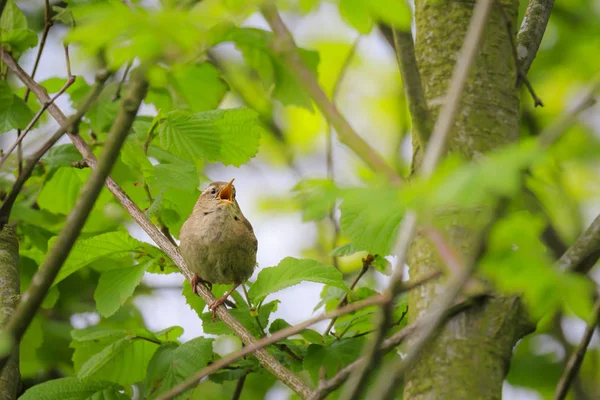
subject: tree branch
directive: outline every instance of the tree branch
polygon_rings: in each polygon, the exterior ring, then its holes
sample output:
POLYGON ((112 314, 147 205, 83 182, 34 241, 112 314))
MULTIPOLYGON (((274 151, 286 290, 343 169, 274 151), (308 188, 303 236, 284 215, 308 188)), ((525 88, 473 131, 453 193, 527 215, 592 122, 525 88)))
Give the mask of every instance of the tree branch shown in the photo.
MULTIPOLYGON (((4 226, 0 232, 0 327, 4 329, 9 319, 14 314, 19 298, 20 289, 19 258, 19 243, 15 232, 13 228, 9 226, 4 226)), ((17 394, 20 382, 19 361, 19 345, 14 347, 6 366, 0 374, 0 392, 3 400, 13 400, 17 398, 17 394)))
POLYGON ((104 84, 110 75, 105 71, 96 75, 96 82, 90 93, 76 113, 71 117, 66 125, 62 125, 43 145, 39 148, 37 152, 30 156, 24 169, 18 177, 0 209, 0 227, 5 225, 9 220, 12 207, 25 182, 29 179, 35 167, 39 161, 54 144, 68 131, 76 127, 79 121, 89 109, 92 104, 101 93, 104 84))
POLYGON ((600 319, 600 296, 594 306, 593 312, 581 341, 576 350, 572 353, 570 358, 557 386, 556 391, 554 396, 554 400, 561 400, 565 399, 572 383, 578 372, 592 337, 600 319))
MULTIPOLYGON (((476 3, 466 36, 455 66, 446 96, 426 149, 424 155, 422 166, 418 173, 426 177, 431 175, 445 150, 447 139, 456 119, 460 106, 462 94, 471 71, 483 36, 485 25, 492 7, 494 0, 481 0, 476 3)), ((346 400, 358 398, 363 390, 370 375, 381 363, 382 354, 379 349, 391 322, 392 312, 392 301, 381 306, 378 329, 372 339, 367 345, 364 353, 365 363, 353 373, 342 395, 342 399, 346 400)), ((394 252, 397 256, 397 268, 393 275, 387 291, 392 300, 402 288, 403 268, 409 245, 417 225, 417 215, 412 211, 408 211, 401 226, 397 245, 394 252)), ((463 276, 459 274, 455 285, 458 291, 463 284, 457 280, 463 276)), ((437 313, 438 321, 441 314, 437 313)))
MULTIPOLYGON (((137 75, 130 87, 121 107, 109 132, 107 140, 97 165, 84 185, 72 211, 68 216, 63 228, 59 234, 54 245, 49 251, 44 261, 32 279, 31 285, 21 299, 13 316, 6 327, 17 344, 22 337, 42 302, 81 231, 102 189, 103 185, 119 155, 120 150, 131 128, 139 107, 147 92, 147 83, 139 70, 137 75)), ((0 362, 2 368, 6 362, 5 357, 0 362)))
POLYGON ((431 122, 424 94, 420 75, 417 64, 414 48, 414 44, 412 35, 410 31, 399 31, 391 27, 396 56, 402 79, 404 90, 413 124, 413 129, 422 147, 425 147, 431 134, 431 122))
POLYGON ((558 266, 562 269, 585 274, 594 266, 600 257, 600 216, 599 214, 585 231, 567 250, 561 257, 558 262, 558 266))
POLYGON ((327 120, 335 129, 341 142, 346 145, 373 170, 383 175, 394 184, 402 183, 402 177, 355 131, 333 103, 329 100, 313 74, 304 64, 298 52, 292 36, 284 24, 275 6, 267 5, 261 8, 262 14, 270 26, 275 36, 272 46, 272 50, 279 55, 290 71, 311 96, 316 105, 327 120))
MULTIPOLYGON (((169 258, 175 263, 187 280, 191 281, 193 274, 187 267, 177 248, 166 238, 113 179, 109 177, 105 181, 106 186, 137 223, 169 258)), ((280 363, 267 351, 260 349, 255 354, 260 363, 283 383, 305 398, 312 391, 305 383, 280 363)), ((49 99, 45 89, 30 78, 11 57, 11 56, 0 48, 0 58, 24 84, 30 88, 40 101, 45 101, 49 99)), ((224 306, 219 306, 216 310, 217 315, 241 340, 244 344, 250 345, 257 341, 248 330, 228 312, 224 306)), ((96 160, 87 143, 78 135, 69 135, 71 140, 86 162, 92 169, 96 168, 96 160)), ((48 111, 60 125, 68 125, 69 121, 62 111, 53 103, 48 107, 48 111)), ((197 291, 207 304, 217 299, 210 292, 203 284, 197 284, 197 291)))
POLYGON ((554 4, 554 0, 530 0, 517 36, 517 52, 520 70, 526 76, 536 55, 547 25, 554 4))

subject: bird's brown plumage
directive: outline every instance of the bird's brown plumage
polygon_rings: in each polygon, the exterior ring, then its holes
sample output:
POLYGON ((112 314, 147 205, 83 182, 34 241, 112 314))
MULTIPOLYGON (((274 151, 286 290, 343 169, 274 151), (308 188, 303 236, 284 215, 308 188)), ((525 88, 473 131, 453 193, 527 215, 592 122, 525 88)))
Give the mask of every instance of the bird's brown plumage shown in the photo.
MULTIPOLYGON (((180 233, 180 251, 189 269, 196 274, 200 280, 217 284, 234 284, 234 288, 248 280, 252 274, 256 265, 256 256, 258 243, 250 223, 244 216, 235 197, 235 189, 232 182, 213 182, 203 191, 195 205, 192 213, 182 226, 180 233)), ((225 295, 219 303, 209 308, 213 309, 225 300, 225 295)))

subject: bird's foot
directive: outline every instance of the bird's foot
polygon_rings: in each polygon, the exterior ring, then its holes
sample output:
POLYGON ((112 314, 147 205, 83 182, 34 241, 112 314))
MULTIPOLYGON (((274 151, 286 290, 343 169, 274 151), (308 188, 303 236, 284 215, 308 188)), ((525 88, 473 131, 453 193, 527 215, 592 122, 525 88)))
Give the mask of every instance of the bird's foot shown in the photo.
POLYGON ((199 295, 196 287, 198 283, 202 283, 203 284, 211 291, 212 291, 212 283, 202 279, 195 272, 192 278, 191 283, 192 290, 194 294, 199 295))
POLYGON ((209 304, 208 308, 212 313, 212 321, 215 322, 216 320, 216 310, 218 306, 222 305, 226 302, 228 295, 225 295, 209 304))

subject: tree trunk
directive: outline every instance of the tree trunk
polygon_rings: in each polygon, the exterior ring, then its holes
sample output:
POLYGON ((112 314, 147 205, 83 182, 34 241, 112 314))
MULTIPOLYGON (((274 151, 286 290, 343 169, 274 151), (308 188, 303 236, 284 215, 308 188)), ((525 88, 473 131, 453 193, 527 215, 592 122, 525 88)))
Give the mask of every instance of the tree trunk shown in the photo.
MULTIPOLYGON (((12 315, 19 300, 20 284, 18 263, 19 261, 19 249, 17 237, 12 227, 5 225, 0 232, 0 327, 5 327, 9 319, 12 315)), ((12 400, 16 399, 20 382, 19 361, 19 346, 15 346, 12 354, 5 367, 0 375, 0 400, 12 400)))
MULTIPOLYGON (((404 399, 434 400, 447 399, 501 399, 503 382, 509 367, 513 346, 526 332, 528 326, 519 298, 495 296, 451 319, 423 352, 414 367, 405 376, 404 399)), ((448 142, 449 150, 470 159, 518 139, 519 121, 519 100, 516 85, 516 67, 504 18, 498 2, 493 8, 487 23, 483 40, 472 72, 462 97, 460 112, 448 142)), ((447 90, 450 78, 472 14, 475 1, 431 0, 415 0, 416 40, 415 49, 427 103, 435 120, 447 90)), ((469 252, 478 220, 475 213, 467 211, 459 212, 454 211, 440 214, 448 240, 460 251, 469 252)), ((411 245, 408 257, 411 279, 418 279, 433 271, 442 269, 436 251, 424 237, 418 234, 411 245)), ((444 281, 437 281, 411 291, 409 297, 409 320, 414 321, 426 313, 429 305, 443 287, 444 281)), ((502 5, 514 28, 517 22, 518 0, 502 0, 502 5)), ((422 149, 417 149, 414 162, 417 170, 422 158, 422 149)))

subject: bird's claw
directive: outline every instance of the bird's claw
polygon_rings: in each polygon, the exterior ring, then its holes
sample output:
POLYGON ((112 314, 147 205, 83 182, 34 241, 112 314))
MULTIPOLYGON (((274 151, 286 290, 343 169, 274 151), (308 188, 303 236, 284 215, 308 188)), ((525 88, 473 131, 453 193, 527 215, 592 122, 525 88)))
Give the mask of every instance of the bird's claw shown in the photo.
POLYGON ((225 297, 222 297, 212 302, 208 307, 209 311, 213 312, 212 313, 212 321, 215 322, 216 320, 216 311, 217 307, 224 304, 226 299, 225 297))
POLYGON ((199 295, 197 289, 197 284, 200 283, 204 284, 211 292, 212 290, 212 283, 202 279, 196 274, 194 274, 192 278, 191 283, 192 290, 194 294, 199 295))

